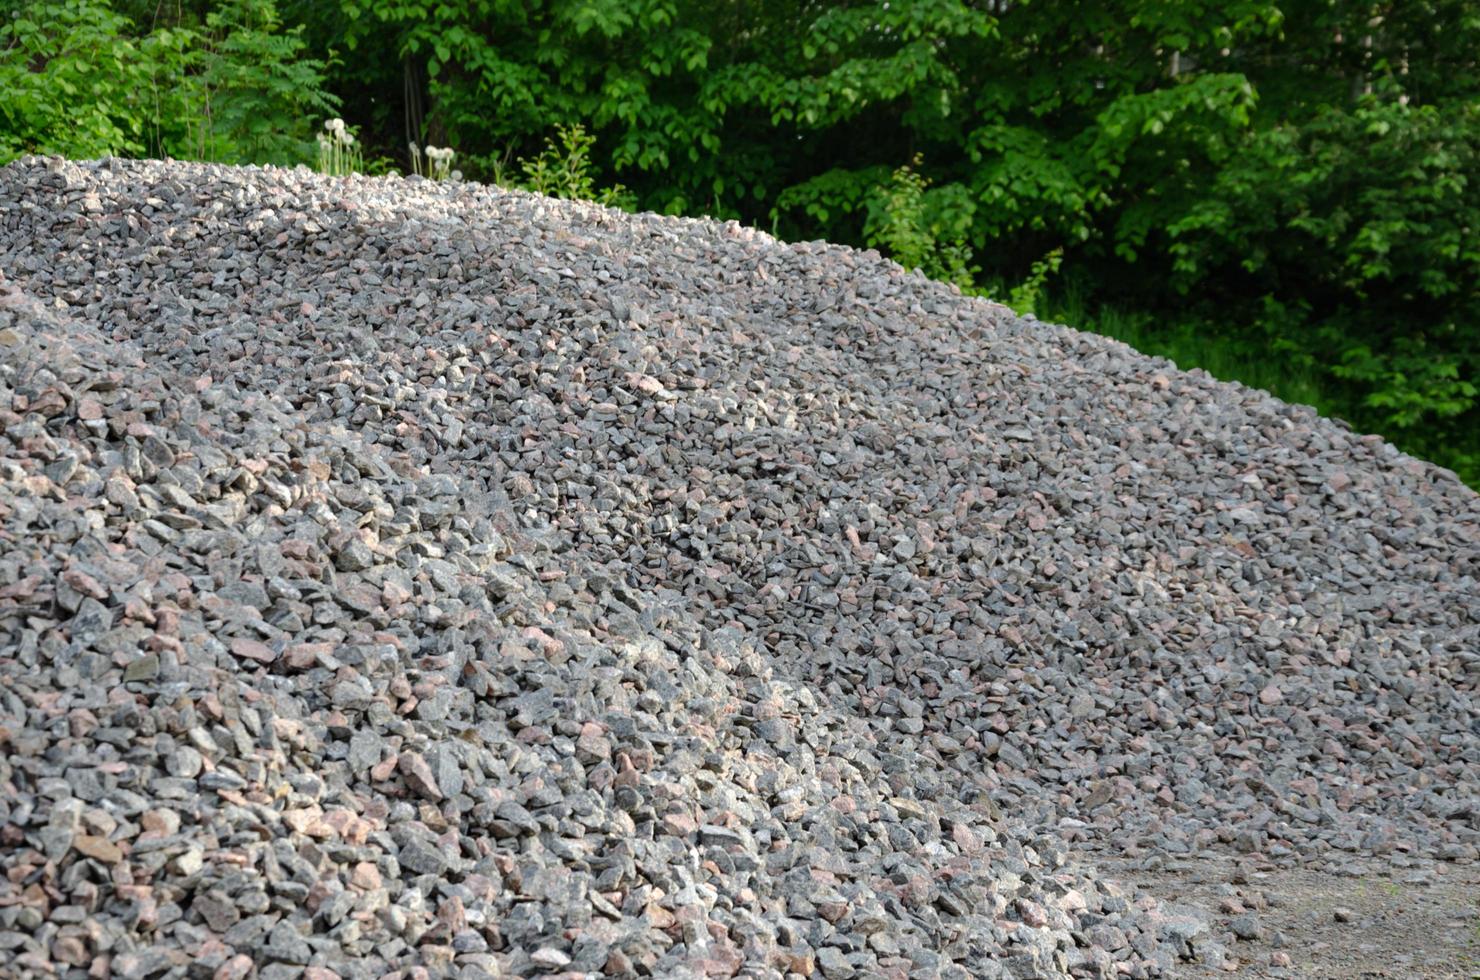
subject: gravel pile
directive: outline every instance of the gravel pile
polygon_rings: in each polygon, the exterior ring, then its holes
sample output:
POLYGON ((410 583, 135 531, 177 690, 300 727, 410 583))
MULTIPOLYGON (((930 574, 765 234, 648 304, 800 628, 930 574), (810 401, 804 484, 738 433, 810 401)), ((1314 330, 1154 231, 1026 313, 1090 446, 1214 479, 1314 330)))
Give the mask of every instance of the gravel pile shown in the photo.
POLYGON ((1093 872, 1096 856, 1171 863, 1230 850, 1249 863, 1351 870, 1476 860, 1480 830, 1480 499, 1446 473, 1303 409, 957 293, 864 251, 781 242, 737 225, 640 216, 471 185, 192 165, 28 158, 0 171, 0 956, 0 975, 265 977, 484 976, 1144 977, 1221 959, 1227 937, 1192 909, 1156 903, 1093 872))

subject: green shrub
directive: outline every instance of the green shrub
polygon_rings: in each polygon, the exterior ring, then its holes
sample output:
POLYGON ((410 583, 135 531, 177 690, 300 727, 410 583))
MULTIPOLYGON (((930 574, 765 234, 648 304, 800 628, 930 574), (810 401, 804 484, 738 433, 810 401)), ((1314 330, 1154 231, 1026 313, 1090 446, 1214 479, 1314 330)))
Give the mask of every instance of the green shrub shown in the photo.
POLYGON ((185 30, 183 72, 168 64, 161 84, 181 86, 185 102, 177 118, 190 123, 186 143, 165 148, 172 154, 197 159, 239 163, 305 163, 315 159, 315 121, 333 112, 337 102, 324 91, 326 63, 308 55, 300 27, 284 28, 274 0, 223 0, 206 15, 203 29, 185 30))
POLYGON ((182 22, 142 32, 107 0, 31 0, 20 7, 1 7, 0 38, 0 162, 31 152, 86 158, 102 156, 164 156, 238 163, 300 163, 314 160, 313 120, 333 111, 336 100, 324 90, 326 63, 307 56, 300 28, 284 29, 273 0, 222 0, 197 23, 182 22))
POLYGON ((865 236, 869 245, 883 249, 905 268, 919 270, 929 277, 953 283, 965 290, 974 289, 979 268, 972 264, 972 250, 965 237, 970 225, 971 201, 949 201, 930 194, 930 181, 918 171, 923 159, 917 154, 912 163, 895 170, 888 184, 878 189, 869 202, 865 236))
POLYGON ((1056 248, 1032 264, 1028 276, 1017 285, 1005 288, 984 287, 979 280, 981 270, 973 261, 973 251, 967 240, 975 206, 959 185, 932 191, 929 179, 918 172, 923 158, 917 154, 911 164, 895 169, 888 184, 876 190, 869 203, 865 234, 868 244, 881 249, 906 268, 920 271, 928 277, 956 284, 962 291, 992 297, 1023 314, 1035 312, 1048 282, 1061 266, 1064 250, 1056 248))
POLYGON ((536 156, 520 162, 521 180, 516 183, 527 190, 562 198, 594 201, 610 206, 635 209, 635 199, 620 183, 598 188, 596 171, 590 159, 590 151, 596 140, 579 124, 556 126, 556 138, 548 139, 544 150, 536 156))
POLYGON ((130 25, 103 0, 39 0, 24 5, 0 4, 0 138, 0 163, 25 153, 61 154, 83 158, 114 154, 140 154, 145 150, 153 109, 147 96, 151 88, 152 52, 127 36, 130 25))

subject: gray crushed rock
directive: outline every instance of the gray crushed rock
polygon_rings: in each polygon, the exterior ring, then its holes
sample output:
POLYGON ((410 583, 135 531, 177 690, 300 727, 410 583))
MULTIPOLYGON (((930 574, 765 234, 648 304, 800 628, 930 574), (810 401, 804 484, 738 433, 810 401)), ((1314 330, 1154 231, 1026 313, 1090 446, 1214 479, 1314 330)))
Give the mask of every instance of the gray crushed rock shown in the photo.
POLYGON ((638 216, 462 183, 315 176, 303 170, 26 158, 0 171, 0 933, 1 975, 161 977, 941 977, 1160 976, 1225 955, 1206 918, 1095 873, 1096 854, 1153 867, 1231 851, 1250 866, 1412 869, 1475 860, 1480 839, 1480 499, 1446 473, 1304 409, 958 293, 864 251, 778 241, 734 224, 638 216))

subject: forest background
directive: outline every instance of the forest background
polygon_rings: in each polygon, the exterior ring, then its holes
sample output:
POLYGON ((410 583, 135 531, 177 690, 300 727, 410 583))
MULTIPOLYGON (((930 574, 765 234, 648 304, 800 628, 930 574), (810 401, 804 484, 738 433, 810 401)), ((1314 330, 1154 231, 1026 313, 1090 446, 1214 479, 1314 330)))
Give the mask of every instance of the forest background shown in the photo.
POLYGON ((164 157, 389 172, 427 171, 424 147, 451 148, 461 176, 646 210, 737 219, 791 240, 814 239, 877 247, 908 266, 1036 313, 1310 405, 1450 468, 1480 488, 1480 4, 1470 0, 974 0, 218 0, 0 0, 0 163, 27 153, 164 157), (325 162, 326 119, 343 117, 354 152, 325 162))

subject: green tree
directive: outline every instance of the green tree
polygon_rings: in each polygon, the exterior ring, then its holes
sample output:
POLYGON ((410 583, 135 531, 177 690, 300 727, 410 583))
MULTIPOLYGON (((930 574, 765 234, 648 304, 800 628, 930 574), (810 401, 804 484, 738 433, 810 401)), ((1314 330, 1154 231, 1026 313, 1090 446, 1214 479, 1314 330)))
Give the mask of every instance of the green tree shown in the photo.
MULTIPOLYGON (((1173 282, 1184 295, 1198 295, 1210 319, 1214 309, 1244 311, 1245 325, 1228 343, 1265 344, 1273 353, 1325 374, 1346 390, 1347 412, 1362 425, 1395 434, 1408 445, 1433 453, 1461 446, 1477 424, 1477 379, 1480 368, 1480 100, 1417 106, 1390 91, 1380 91, 1349 110, 1330 106, 1304 124, 1282 124, 1254 133, 1219 173, 1206 198, 1170 227, 1173 282)), ((1455 461, 1473 477, 1474 457, 1455 461)))
POLYGON ((0 162, 26 152, 60 153, 87 158, 111 153, 136 154, 144 151, 149 110, 139 93, 149 90, 150 68, 146 54, 128 34, 128 20, 113 12, 106 0, 65 0, 54 2, 0 4, 0 136, 0 162))
POLYGON ((332 112, 336 102, 325 90, 325 62, 308 56, 301 27, 285 28, 273 0, 229 0, 209 6, 196 21, 179 7, 174 17, 144 29, 106 0, 38 0, 1 8, 0 49, 0 161, 28 152, 58 153, 74 157, 163 155, 237 163, 308 162, 315 153, 313 134, 319 118, 332 112))

